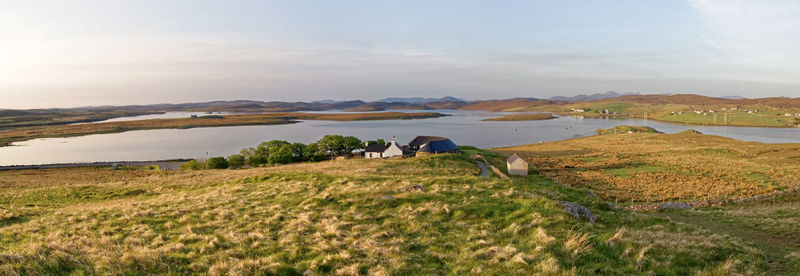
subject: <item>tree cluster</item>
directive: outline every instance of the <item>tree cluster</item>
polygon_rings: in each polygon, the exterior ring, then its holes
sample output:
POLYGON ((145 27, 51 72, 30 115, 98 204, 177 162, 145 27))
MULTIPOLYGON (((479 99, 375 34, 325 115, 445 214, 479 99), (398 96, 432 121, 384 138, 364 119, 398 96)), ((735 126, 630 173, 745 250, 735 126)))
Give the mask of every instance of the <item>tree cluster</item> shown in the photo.
POLYGON ((223 169, 230 168, 237 169, 247 166, 252 167, 299 162, 314 162, 326 160, 340 156, 348 156, 352 155, 353 151, 364 148, 362 141, 357 138, 352 136, 332 135, 326 135, 317 141, 307 145, 300 143, 292 143, 281 140, 274 140, 261 143, 255 147, 246 148, 241 150, 239 154, 235 154, 227 157, 216 157, 208 159, 204 162, 192 161, 185 163, 181 168, 190 170, 207 169, 223 169))

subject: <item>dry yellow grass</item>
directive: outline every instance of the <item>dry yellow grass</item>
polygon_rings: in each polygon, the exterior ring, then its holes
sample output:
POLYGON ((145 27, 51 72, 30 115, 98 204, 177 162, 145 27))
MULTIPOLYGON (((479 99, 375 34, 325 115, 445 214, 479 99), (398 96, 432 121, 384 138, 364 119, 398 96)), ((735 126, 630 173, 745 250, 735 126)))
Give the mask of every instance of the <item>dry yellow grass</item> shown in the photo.
MULTIPOLYGON (((0 215, 9 218, 0 220, 0 274, 155 274, 159 273, 224 275, 281 274, 516 274, 577 275, 597 272, 615 274, 643 274, 670 271, 696 273, 721 264, 710 257, 721 252, 735 252, 740 263, 730 268, 736 271, 752 270, 759 262, 757 254, 737 251, 732 240, 716 239, 712 251, 698 253, 695 265, 678 267, 666 264, 671 254, 696 250, 693 244, 682 244, 666 249, 652 241, 621 238, 614 246, 603 242, 624 224, 632 231, 645 231, 654 220, 595 208, 600 223, 591 224, 576 220, 563 211, 557 201, 569 197, 587 206, 600 203, 578 191, 560 188, 537 176, 507 180, 479 178, 478 169, 465 155, 442 155, 408 159, 376 160, 344 160, 241 170, 213 170, 172 173, 149 173, 97 184, 97 176, 87 178, 91 181, 62 185, 72 181, 52 180, 58 170, 27 175, 27 179, 42 183, 28 186, 16 184, 0 192, 0 215), (654 247, 647 254, 648 262, 638 265, 633 257, 601 264, 590 260, 618 260, 626 248, 640 249, 644 246, 654 247), (406 188, 423 183, 424 190, 406 188)), ((703 240, 707 235, 663 221, 657 221, 670 226, 666 231, 674 235, 700 235, 703 240)), ((9 174, 5 177, 18 178, 19 174, 9 174)))
POLYGON ((592 137, 498 149, 507 154, 518 153, 525 158, 542 173, 563 184, 578 187, 588 187, 603 198, 622 201, 652 202, 678 200, 739 198, 769 193, 778 190, 794 187, 800 184, 800 149, 800 144, 769 144, 739 141, 716 136, 686 133, 668 135, 662 134, 624 134, 592 137))

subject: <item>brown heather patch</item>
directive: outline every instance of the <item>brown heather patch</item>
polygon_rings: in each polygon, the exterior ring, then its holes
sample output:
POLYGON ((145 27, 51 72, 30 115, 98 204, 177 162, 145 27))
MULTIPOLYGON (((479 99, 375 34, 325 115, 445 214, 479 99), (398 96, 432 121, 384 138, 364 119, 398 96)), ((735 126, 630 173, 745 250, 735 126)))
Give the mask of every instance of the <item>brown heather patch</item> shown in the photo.
POLYGON ((588 187, 606 200, 646 202, 740 198, 770 193, 780 189, 796 187, 800 182, 800 159, 795 158, 800 152, 800 144, 769 144, 739 141, 715 136, 692 134, 621 134, 582 138, 563 141, 497 149, 506 154, 517 153, 525 158, 544 175, 562 184, 577 187, 588 187))

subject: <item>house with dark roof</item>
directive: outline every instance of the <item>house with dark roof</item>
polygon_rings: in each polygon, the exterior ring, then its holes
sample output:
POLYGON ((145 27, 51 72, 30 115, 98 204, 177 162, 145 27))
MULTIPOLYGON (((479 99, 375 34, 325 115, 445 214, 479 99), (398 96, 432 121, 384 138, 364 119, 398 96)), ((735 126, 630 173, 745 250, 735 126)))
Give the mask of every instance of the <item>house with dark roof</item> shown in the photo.
POLYGON ((365 149, 364 157, 367 158, 381 158, 383 157, 383 153, 386 149, 386 145, 384 144, 369 144, 365 149))
POLYGON ((372 144, 368 145, 365 149, 364 156, 366 158, 388 158, 398 156, 402 156, 404 153, 403 148, 399 146, 396 142, 396 138, 392 137, 391 142, 384 144, 372 144))
POLYGON ((444 137, 432 136, 418 136, 410 142, 409 141, 408 148, 409 150, 415 153, 416 157, 417 156, 429 154, 450 153, 454 153, 458 152, 458 148, 456 144, 452 142, 449 138, 444 137))

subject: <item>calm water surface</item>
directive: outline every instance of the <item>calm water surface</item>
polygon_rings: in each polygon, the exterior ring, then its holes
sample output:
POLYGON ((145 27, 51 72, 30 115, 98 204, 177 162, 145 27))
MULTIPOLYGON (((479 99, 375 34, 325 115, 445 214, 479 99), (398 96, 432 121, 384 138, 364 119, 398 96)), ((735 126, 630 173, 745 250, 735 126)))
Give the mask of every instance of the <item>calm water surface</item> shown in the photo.
MULTIPOLYGON (((800 129, 700 126, 685 126, 638 119, 626 120, 561 117, 554 120, 495 122, 481 120, 501 116, 507 113, 460 111, 445 110, 439 112, 453 115, 448 117, 414 120, 337 122, 329 121, 305 121, 301 123, 288 125, 219 127, 178 130, 148 130, 111 134, 101 134, 70 138, 55 138, 39 139, 16 143, 12 147, 0 147, 0 165, 17 165, 109 161, 139 161, 184 158, 203 158, 207 156, 227 156, 238 152, 242 148, 254 146, 263 141, 277 139, 295 142, 310 143, 327 134, 353 135, 363 140, 386 139, 396 136, 401 143, 405 144, 418 135, 446 136, 458 144, 487 148, 552 141, 594 135, 596 128, 609 128, 621 124, 650 126, 668 134, 691 129, 695 129, 704 133, 724 136, 740 140, 773 143, 791 143, 800 142, 800 129)), ((179 115, 188 117, 188 113, 179 115)))

